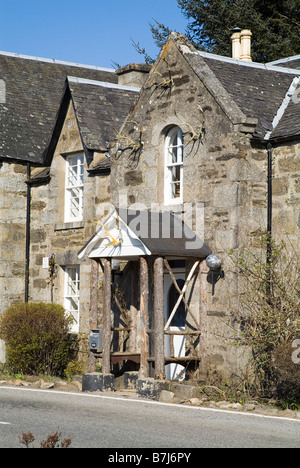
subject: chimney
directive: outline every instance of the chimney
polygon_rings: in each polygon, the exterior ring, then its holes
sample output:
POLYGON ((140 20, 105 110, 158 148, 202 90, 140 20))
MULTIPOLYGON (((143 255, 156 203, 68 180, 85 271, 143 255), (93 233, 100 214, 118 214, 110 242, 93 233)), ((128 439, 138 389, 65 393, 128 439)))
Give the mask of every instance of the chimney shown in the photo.
POLYGON ((240 59, 241 55, 241 31, 243 31, 239 28, 235 28, 231 37, 232 45, 232 58, 235 59, 240 59))
POLYGON ((231 37, 232 45, 232 58, 245 61, 252 62, 251 53, 251 42, 252 32, 247 29, 242 30, 239 28, 235 28, 231 37))
POLYGON ((241 31, 241 60, 252 62, 251 53, 251 41, 252 33, 251 31, 246 29, 241 31))
POLYGON ((136 87, 141 88, 145 83, 148 77, 149 73, 151 69, 151 66, 145 63, 143 64, 138 64, 134 63, 125 66, 115 71, 118 77, 118 84, 128 86, 136 87))

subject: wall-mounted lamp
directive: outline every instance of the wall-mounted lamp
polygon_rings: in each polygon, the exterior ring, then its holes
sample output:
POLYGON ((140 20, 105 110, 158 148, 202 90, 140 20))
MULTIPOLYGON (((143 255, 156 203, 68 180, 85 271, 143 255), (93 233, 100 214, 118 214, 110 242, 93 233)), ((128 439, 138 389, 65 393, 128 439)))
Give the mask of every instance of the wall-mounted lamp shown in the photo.
POLYGON ((212 287, 212 296, 216 295, 215 294, 215 285, 219 279, 223 279, 225 278, 225 274, 223 270, 221 268, 222 264, 222 260, 216 255, 212 254, 207 257, 206 262, 206 263, 208 267, 211 271, 212 287))
POLYGON ((121 277, 123 276, 123 272, 120 270, 121 266, 121 261, 117 259, 112 259, 111 265, 112 267, 112 283, 115 284, 116 282, 116 276, 120 276, 121 277))

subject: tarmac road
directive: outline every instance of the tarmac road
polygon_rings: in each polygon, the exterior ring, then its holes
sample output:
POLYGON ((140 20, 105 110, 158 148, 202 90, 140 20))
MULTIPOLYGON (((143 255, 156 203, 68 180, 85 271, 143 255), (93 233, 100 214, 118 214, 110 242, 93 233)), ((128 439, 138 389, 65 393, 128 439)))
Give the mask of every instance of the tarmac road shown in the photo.
POLYGON ((18 439, 22 432, 32 432, 36 438, 36 446, 51 433, 59 431, 63 437, 72 436, 71 448, 128 448, 132 449, 145 448, 157 449, 222 448, 300 448, 300 421, 219 410, 159 403, 132 398, 119 397, 115 395, 70 393, 6 387, 0 387, 0 448, 16 448, 21 447, 18 439))

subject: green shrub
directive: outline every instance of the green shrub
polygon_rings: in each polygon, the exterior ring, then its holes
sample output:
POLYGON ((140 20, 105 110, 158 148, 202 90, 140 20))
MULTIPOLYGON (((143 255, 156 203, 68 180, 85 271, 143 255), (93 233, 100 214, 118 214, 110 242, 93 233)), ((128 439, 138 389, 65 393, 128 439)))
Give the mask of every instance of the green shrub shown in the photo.
POLYGON ((300 320, 299 316, 300 306, 300 264, 299 247, 292 244, 289 240, 278 242, 268 233, 255 237, 255 246, 241 250, 237 256, 233 251, 230 253, 239 274, 240 304, 240 312, 233 317, 234 321, 240 324, 240 332, 235 332, 235 340, 238 345, 242 344, 252 349, 253 362, 255 366, 256 376, 259 381, 261 396, 279 397, 288 400, 298 400, 300 395, 299 365, 295 365, 292 361, 292 352, 291 343, 300 336, 300 320))
POLYGON ((7 358, 7 365, 12 372, 21 372, 32 375, 40 374, 57 375, 62 375, 70 359, 70 353, 73 345, 73 341, 70 336, 69 332, 70 324, 70 318, 66 316, 64 308, 60 305, 54 304, 39 303, 35 304, 19 304, 9 307, 0 319, 0 338, 4 340, 6 344, 7 358))
POLYGON ((276 383, 277 397, 281 400, 288 402, 296 403, 300 404, 300 365, 293 362, 292 357, 293 350, 291 343, 286 343, 279 345, 274 354, 273 360, 273 364, 276 371, 276 383))
POLYGON ((77 375, 82 375, 84 372, 84 368, 82 362, 75 360, 73 360, 69 362, 66 368, 64 373, 68 381, 71 382, 74 376, 77 375))

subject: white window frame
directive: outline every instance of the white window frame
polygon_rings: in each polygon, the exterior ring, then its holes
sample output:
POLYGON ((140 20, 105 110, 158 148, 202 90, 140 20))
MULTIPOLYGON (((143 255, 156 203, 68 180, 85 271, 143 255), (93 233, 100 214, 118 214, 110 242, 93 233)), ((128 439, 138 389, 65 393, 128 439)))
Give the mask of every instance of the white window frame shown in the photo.
POLYGON ((168 133, 166 137, 165 144, 165 153, 164 176, 164 197, 165 205, 179 204, 183 203, 183 155, 184 151, 183 140, 183 135, 182 130, 178 127, 173 127, 168 133), (174 186, 179 183, 179 195, 174 197, 174 186), (177 162, 173 162, 174 150, 175 148, 177 151, 177 162), (178 176, 178 174, 177 167, 179 170, 179 179, 174 178, 174 168, 178 176), (176 144, 171 144, 176 138, 176 144))
POLYGON ((76 265, 74 265, 65 267, 64 302, 64 306, 68 314, 74 318, 73 323, 70 328, 71 333, 79 334, 80 305, 80 266, 76 265), (77 309, 74 308, 74 304, 76 305, 77 309))
POLYGON ((83 220, 83 199, 84 177, 84 153, 78 153, 76 154, 72 154, 66 157, 66 167, 65 190, 65 222, 75 222, 83 220), (75 207, 77 212, 76 216, 71 210, 75 207), (75 192, 77 192, 75 197, 75 192))

